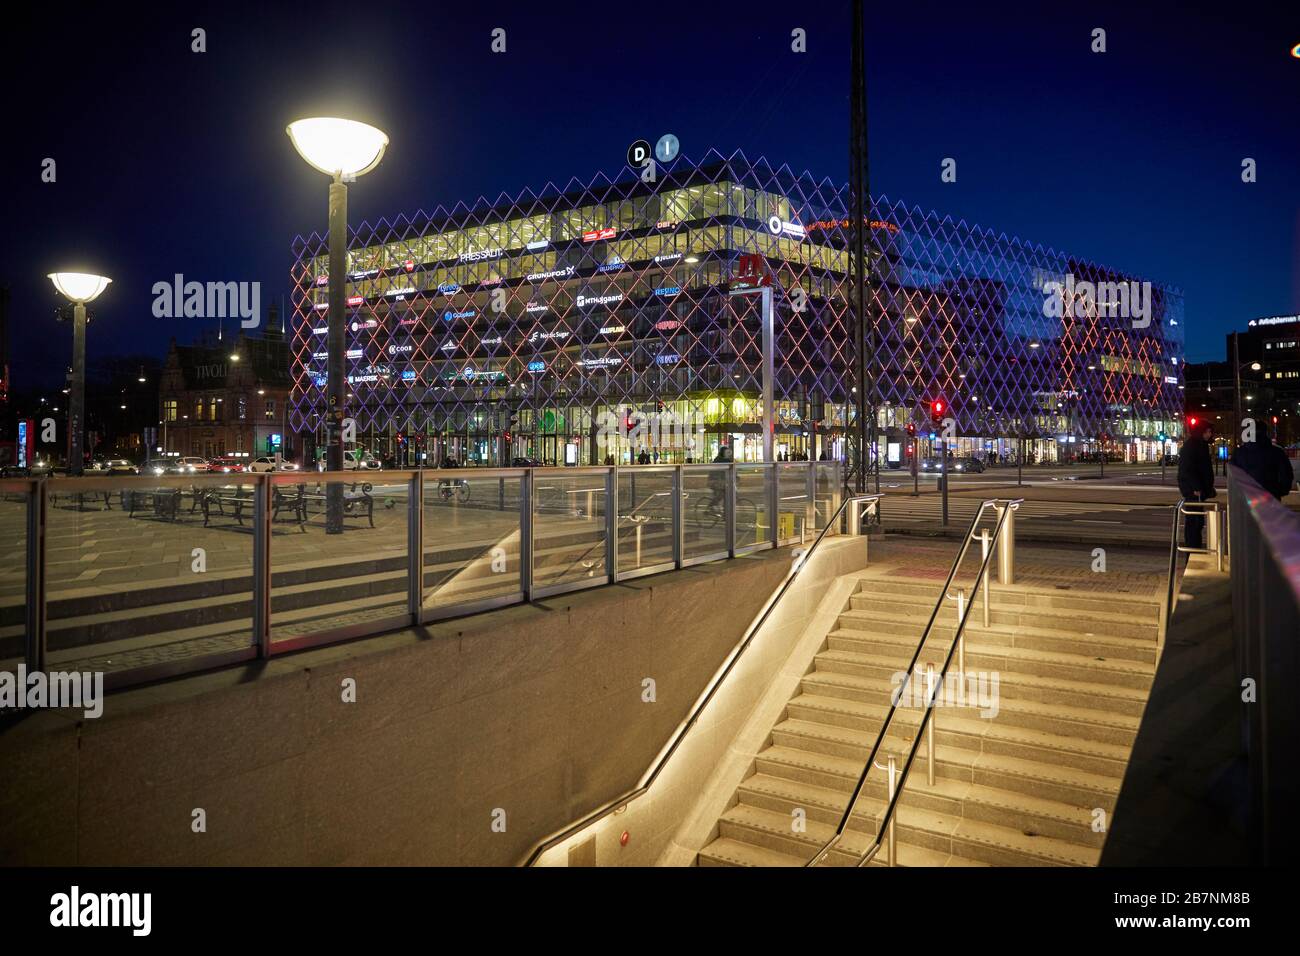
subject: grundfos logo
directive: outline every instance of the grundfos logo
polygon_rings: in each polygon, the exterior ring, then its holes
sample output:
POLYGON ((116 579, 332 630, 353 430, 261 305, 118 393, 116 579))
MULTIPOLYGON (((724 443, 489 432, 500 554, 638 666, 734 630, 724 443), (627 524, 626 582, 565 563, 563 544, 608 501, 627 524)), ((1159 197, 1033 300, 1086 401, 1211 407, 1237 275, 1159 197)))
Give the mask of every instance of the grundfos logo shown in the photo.
POLYGON ((82 893, 77 885, 73 885, 68 893, 56 893, 51 898, 50 925, 54 927, 74 928, 129 927, 135 937, 148 936, 151 931, 151 893, 82 893))

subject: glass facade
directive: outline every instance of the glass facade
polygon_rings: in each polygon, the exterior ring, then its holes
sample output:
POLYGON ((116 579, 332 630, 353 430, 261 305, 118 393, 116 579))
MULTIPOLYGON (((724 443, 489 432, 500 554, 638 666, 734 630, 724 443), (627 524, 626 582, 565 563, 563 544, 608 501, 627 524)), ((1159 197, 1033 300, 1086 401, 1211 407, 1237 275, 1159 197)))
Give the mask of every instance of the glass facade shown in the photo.
MULTIPOLYGON (((659 165, 656 182, 598 176, 583 191, 522 194, 509 204, 462 206, 352 228, 346 281, 349 405, 360 445, 402 464, 438 463, 447 455, 467 463, 505 463, 522 456, 553 464, 628 461, 644 449, 656 461, 711 461, 721 444, 733 446, 738 461, 760 458, 762 347, 758 297, 728 295, 743 256, 762 255, 775 286, 775 447, 786 458, 844 458, 855 418, 853 317, 849 305, 847 191, 831 181, 711 152, 703 162, 659 165), (635 427, 650 418, 673 423, 661 429, 635 427)), ((929 402, 945 400, 960 442, 975 454, 1015 435, 1033 438, 1046 458, 1104 446, 1136 460, 1156 455, 1159 435, 1178 436, 1182 418, 1182 297, 1173 289, 879 197, 870 215, 874 341, 868 345, 883 447, 912 421, 929 429, 929 402)), ((315 234, 294 240, 291 429, 324 443, 327 271, 326 236, 315 234)))

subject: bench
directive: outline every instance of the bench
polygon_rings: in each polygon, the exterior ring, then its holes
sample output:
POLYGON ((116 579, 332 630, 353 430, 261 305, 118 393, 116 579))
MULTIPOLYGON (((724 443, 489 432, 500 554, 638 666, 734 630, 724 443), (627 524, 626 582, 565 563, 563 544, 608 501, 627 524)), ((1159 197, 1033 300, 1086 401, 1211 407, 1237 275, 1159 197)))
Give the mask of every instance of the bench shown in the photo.
POLYGON ((122 504, 126 509, 129 517, 134 517, 135 511, 148 509, 154 516, 173 521, 177 520, 177 513, 181 494, 178 489, 152 489, 154 490, 122 491, 122 504))
MULTIPOLYGON (((343 519, 364 517, 368 520, 370 527, 374 529, 372 485, 368 482, 362 483, 355 482, 343 492, 343 519)), ((302 488, 303 512, 305 516, 308 501, 318 506, 317 514, 324 514, 328 510, 327 494, 321 492, 305 493, 305 486, 298 486, 302 488)))
POLYGON ((251 507, 255 502, 252 494, 231 493, 224 489, 214 489, 201 496, 201 505, 204 516, 204 527, 208 527, 211 520, 216 517, 233 517, 242 528, 245 506, 251 507))
POLYGON ((84 492, 72 492, 50 493, 49 500, 52 507, 58 507, 60 502, 69 499, 75 500, 77 511, 84 510, 84 499, 89 496, 92 500, 98 497, 103 501, 104 510, 111 510, 110 492, 106 491, 84 492))

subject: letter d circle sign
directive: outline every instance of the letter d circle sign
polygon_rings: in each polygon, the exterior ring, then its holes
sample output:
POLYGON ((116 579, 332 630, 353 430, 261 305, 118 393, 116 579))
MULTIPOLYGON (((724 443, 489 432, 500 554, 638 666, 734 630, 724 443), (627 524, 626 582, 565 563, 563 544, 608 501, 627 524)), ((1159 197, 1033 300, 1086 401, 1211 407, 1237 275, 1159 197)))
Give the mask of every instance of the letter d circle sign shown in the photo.
POLYGON ((651 156, 651 147, 647 140, 638 140, 629 147, 627 154, 628 164, 634 168, 640 169, 651 156))

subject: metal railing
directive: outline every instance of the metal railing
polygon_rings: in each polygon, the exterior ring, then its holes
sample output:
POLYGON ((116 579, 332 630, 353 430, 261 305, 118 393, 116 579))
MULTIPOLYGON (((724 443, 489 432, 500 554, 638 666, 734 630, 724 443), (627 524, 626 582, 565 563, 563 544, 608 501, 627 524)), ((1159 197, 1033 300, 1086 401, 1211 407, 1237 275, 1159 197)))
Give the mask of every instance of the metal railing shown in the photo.
POLYGON ((876 511, 883 494, 855 494, 842 500, 806 551, 798 555, 782 582, 768 599, 763 608, 751 623, 696 702, 690 713, 633 788, 599 807, 577 821, 537 842, 520 864, 530 868, 547 852, 626 806, 649 791, 700 717, 804 567, 808 564, 825 536, 837 530, 842 514, 858 512, 858 517, 850 519, 850 529, 866 527, 860 516, 860 508, 876 511))
POLYGON ((1295 757, 1295 741, 1300 738, 1300 711, 1294 692, 1300 672, 1300 515, 1283 505, 1240 468, 1228 466, 1228 517, 1231 545, 1230 573, 1236 685, 1222 688, 1240 699, 1242 746, 1246 756, 1249 799, 1248 830, 1252 864, 1275 865, 1290 862, 1300 845, 1300 824, 1294 812, 1300 800, 1300 774, 1295 757))
POLYGON ((1189 501, 1181 497, 1173 507, 1170 536, 1170 546, 1165 600, 1161 609, 1161 620, 1157 635, 1157 648, 1162 648, 1173 611, 1177 578, 1177 554, 1215 554, 1217 571, 1222 571, 1225 551, 1225 535, 1219 501, 1189 501), (1191 547, 1179 543, 1180 519, 1190 515, 1202 515, 1205 522, 1203 531, 1205 547, 1191 547))
POLYGON ((0 479, 0 532, 10 544, 0 555, 0 579, 10 582, 12 601, 0 594, 0 670, 21 662, 34 671, 54 666, 104 671, 107 686, 120 687, 482 611, 798 542, 799 530, 842 508, 839 462, 568 468, 295 472, 0 479), (331 486, 344 490, 342 532, 332 533, 325 514, 331 486), (650 500, 666 496, 672 507, 646 508, 650 500), (654 483, 653 495, 641 493, 642 483, 654 483))
POLYGON ((1025 499, 986 499, 977 509, 907 668, 904 682, 892 696, 889 708, 834 833, 804 866, 813 867, 824 861, 842 840, 873 768, 887 771, 887 806, 878 826, 874 841, 858 858, 856 866, 864 866, 879 852, 883 838, 888 837, 888 863, 892 866, 896 862, 895 810, 905 788, 911 767, 923 738, 928 746, 928 782, 933 785, 935 768, 933 711, 938 692, 944 685, 954 654, 960 654, 961 677, 964 681, 964 633, 977 593, 983 584, 987 595, 989 570, 995 547, 999 554, 999 582, 1007 586, 1014 582, 1014 513, 1025 499), (889 755, 887 765, 876 764, 876 759, 892 726, 894 717, 915 676, 917 662, 929 638, 971 544, 980 540, 982 547, 981 564, 967 601, 964 589, 959 592, 957 620, 952 641, 936 681, 932 663, 927 665, 927 697, 923 715, 902 770, 898 772, 895 755, 889 755), (976 535, 976 528, 988 508, 996 509, 997 519, 992 535, 976 535))

